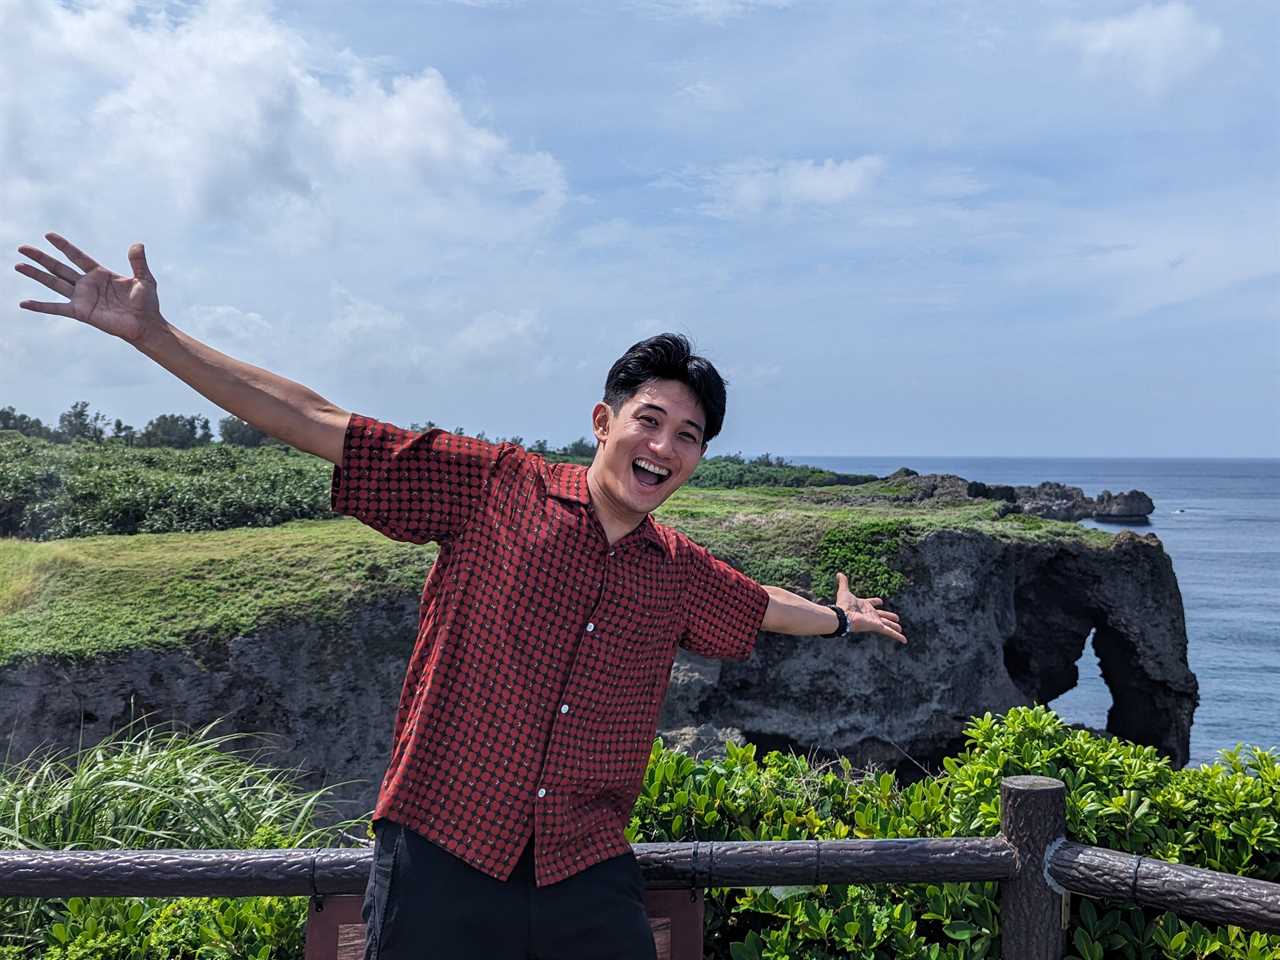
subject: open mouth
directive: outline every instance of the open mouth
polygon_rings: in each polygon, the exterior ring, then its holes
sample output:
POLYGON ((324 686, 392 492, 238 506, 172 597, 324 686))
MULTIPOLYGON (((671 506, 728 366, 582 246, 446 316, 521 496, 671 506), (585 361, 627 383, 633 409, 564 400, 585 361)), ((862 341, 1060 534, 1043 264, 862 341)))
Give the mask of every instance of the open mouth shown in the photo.
POLYGON ((642 485, 648 487, 657 487, 670 477, 670 471, 644 458, 638 458, 633 461, 632 470, 638 482, 642 485))

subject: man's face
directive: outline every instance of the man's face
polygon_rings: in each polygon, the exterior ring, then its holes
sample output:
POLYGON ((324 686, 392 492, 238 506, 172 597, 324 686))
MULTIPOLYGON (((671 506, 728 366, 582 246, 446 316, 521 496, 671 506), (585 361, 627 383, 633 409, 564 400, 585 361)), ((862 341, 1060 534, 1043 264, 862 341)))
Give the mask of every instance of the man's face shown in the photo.
POLYGON ((594 434, 601 445, 596 454, 597 476, 606 496, 618 507, 639 514, 653 511, 689 478, 706 450, 703 440, 706 417, 694 393, 682 382, 670 380, 651 380, 644 385, 614 413, 607 404, 598 403, 593 412, 594 434))

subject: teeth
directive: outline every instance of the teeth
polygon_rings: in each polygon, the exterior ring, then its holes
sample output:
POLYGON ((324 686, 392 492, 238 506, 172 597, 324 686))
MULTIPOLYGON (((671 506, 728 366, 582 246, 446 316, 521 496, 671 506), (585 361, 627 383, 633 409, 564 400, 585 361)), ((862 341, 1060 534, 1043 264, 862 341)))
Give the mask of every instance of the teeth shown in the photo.
POLYGON ((637 458, 634 462, 643 468, 664 477, 669 476, 670 470, 662 467, 654 463, 643 458, 637 458))

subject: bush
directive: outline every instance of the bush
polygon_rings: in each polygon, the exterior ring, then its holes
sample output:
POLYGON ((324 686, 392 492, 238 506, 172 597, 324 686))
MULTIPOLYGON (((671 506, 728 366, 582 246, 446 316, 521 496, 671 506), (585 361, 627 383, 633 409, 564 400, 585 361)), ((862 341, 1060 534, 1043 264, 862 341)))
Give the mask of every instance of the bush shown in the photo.
MULTIPOLYGON (((33 757, 0 770, 0 849, 90 849, 144 847, 150 849, 271 849, 336 845, 347 829, 367 830, 367 820, 345 821, 321 829, 313 826, 315 814, 327 805, 321 798, 338 784, 305 794, 293 786, 294 771, 281 771, 260 764, 261 752, 244 753, 236 747, 248 734, 210 735, 216 722, 191 734, 130 725, 115 735, 70 757, 33 757)), ((302 957, 307 897, 207 898, 0 898, 0 960, 36 955, 51 960, 94 957, 100 960, 261 960, 302 957)))
POLYGON ((294 519, 335 517, 329 507, 330 464, 318 458, 271 446, 253 449, 207 444, 190 450, 128 448, 114 443, 57 445, 11 433, 0 434, 0 535, 40 540, 108 534, 188 532, 277 525, 294 519))
POLYGON ((781 458, 770 458, 767 454, 746 463, 739 454, 708 458, 701 462, 687 483, 694 487, 735 488, 761 486, 803 487, 815 487, 845 484, 859 484, 877 479, 873 476, 843 474, 808 466, 792 464, 781 458))
MULTIPOLYGON (((847 759, 814 770, 805 758, 770 751, 757 763, 754 746, 726 745, 726 757, 698 762, 656 743, 627 835, 631 841, 745 840, 992 836, 999 832, 999 784, 1002 777, 1025 774, 1059 777, 1068 784, 1068 833, 1078 841, 1273 881, 1280 870, 1280 766, 1275 752, 1241 748, 1223 753, 1218 764, 1176 771, 1152 749, 1068 728, 1046 707, 1012 709, 1004 718, 978 717, 966 728, 967 751, 946 761, 943 774, 900 788, 890 774, 854 775, 847 759)), ((960 958, 1000 956, 998 885, 992 883, 924 885, 829 885, 710 890, 707 900, 707 956, 727 960, 766 958, 960 958)), ((1249 935, 1235 927, 1212 928, 1117 902, 1074 899, 1069 937, 1076 958, 1272 958, 1280 955, 1280 936, 1249 935)))
MULTIPOLYGON (((295 451, 268 437, 253 447, 256 431, 246 423, 243 430, 225 420, 220 422, 225 442, 217 445, 196 439, 194 418, 165 417, 152 422, 133 448, 120 442, 56 444, 10 431, 0 431, 0 535, 42 540, 109 534, 189 532, 278 525, 290 520, 331 518, 329 490, 333 467, 325 460, 295 451), (190 450, 148 445, 158 434, 151 428, 160 420, 169 425, 163 430, 183 432, 190 450)), ((741 462, 732 458, 714 458, 701 464, 688 483, 700 487, 782 486, 793 487, 859 482, 863 479, 800 466, 741 462)), ((590 458, 548 453, 548 459, 590 463, 590 458)))
MULTIPOLYGON (((989 836, 999 833, 999 780, 1019 773, 1059 777, 1068 784, 1068 833, 1074 840, 1273 881, 1280 868, 1280 762, 1273 751, 1239 748, 1198 769, 1175 770, 1152 749, 1068 728, 1044 706, 974 719, 966 729, 967 749, 937 775, 902 788, 890 773, 855 773, 847 758, 814 767, 806 758, 726 743, 724 757, 698 761, 655 742, 626 836, 629 841, 760 840, 989 836)), ((15 768, 0 775, 0 823, 18 825, 16 836, 0 829, 0 846, 63 848, 131 845, 141 836, 149 847, 280 847, 326 845, 333 837, 308 828, 314 797, 293 799, 276 776, 220 754, 206 728, 192 738, 133 737, 116 746, 89 748, 73 766, 51 761, 15 768)), ((927 958, 933 960, 999 957, 998 884, 986 882, 868 886, 828 884, 709 890, 706 902, 706 957, 724 960, 927 958)), ((0 960, 29 956, 29 945, 42 944, 48 960, 96 957, 100 960, 262 960, 300 957, 307 898, 106 898, 0 902, 0 960)), ((1072 898, 1069 959, 1265 960, 1280 956, 1280 937, 1204 925, 1121 903, 1072 898)))

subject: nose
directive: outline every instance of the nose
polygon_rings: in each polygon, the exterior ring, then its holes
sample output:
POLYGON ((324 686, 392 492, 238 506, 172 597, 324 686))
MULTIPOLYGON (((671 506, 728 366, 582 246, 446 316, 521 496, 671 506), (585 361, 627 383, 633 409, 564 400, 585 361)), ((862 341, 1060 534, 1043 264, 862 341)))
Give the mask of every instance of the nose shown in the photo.
POLYGON ((649 446, 655 457, 664 458, 669 457, 673 449, 673 443, 671 438, 664 432, 660 432, 658 436, 651 437, 649 441, 649 446))

